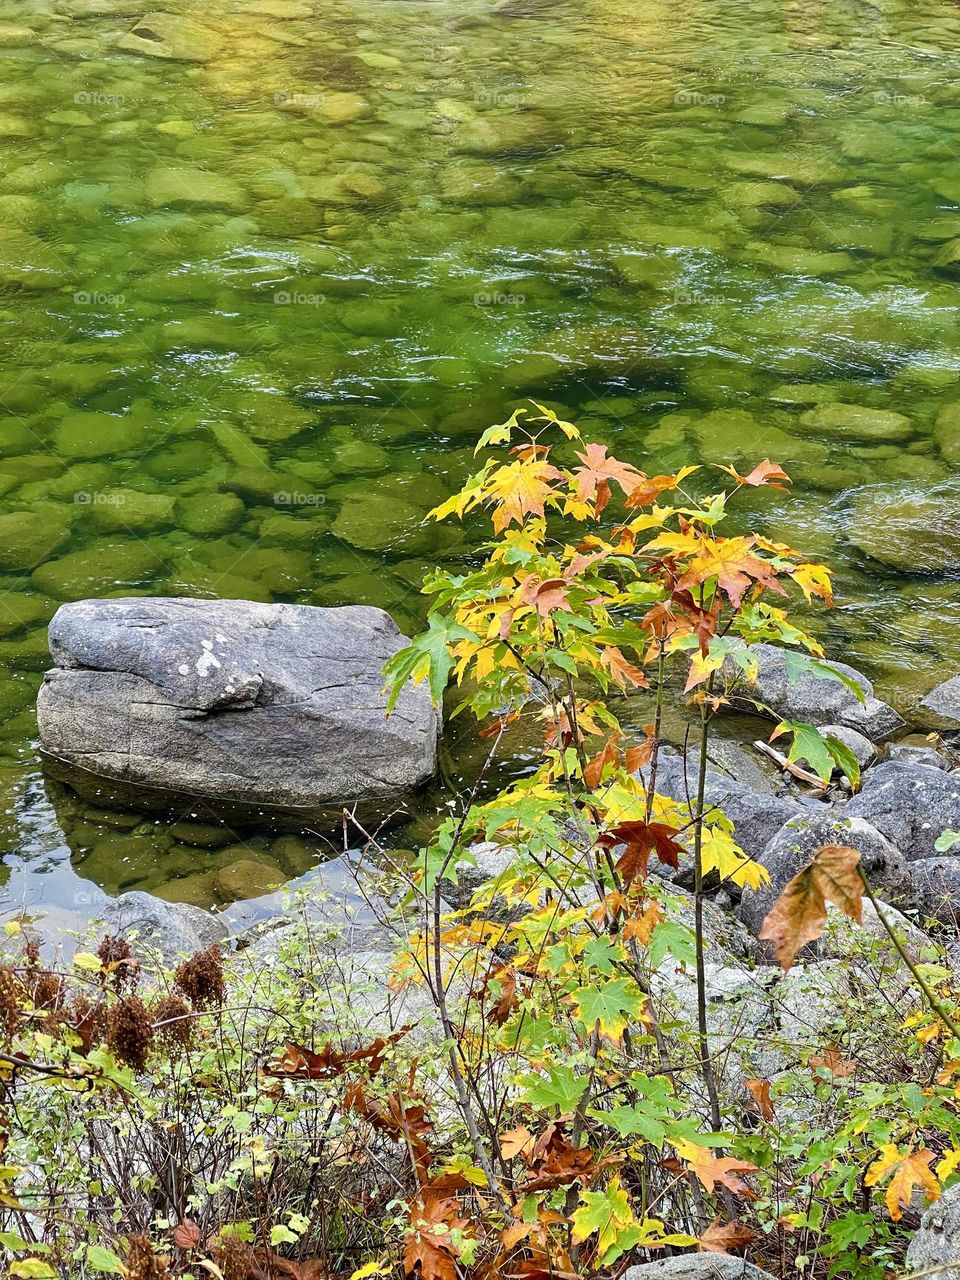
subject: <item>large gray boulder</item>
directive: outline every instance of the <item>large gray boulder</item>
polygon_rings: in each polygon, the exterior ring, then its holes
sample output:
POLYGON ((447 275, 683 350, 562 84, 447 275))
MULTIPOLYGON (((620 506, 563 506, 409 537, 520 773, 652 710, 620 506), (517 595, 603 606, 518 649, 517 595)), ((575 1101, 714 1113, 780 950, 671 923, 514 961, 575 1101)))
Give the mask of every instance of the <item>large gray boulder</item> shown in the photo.
MULTIPOLYGON (((802 813, 804 808, 796 801, 773 794, 772 788, 756 775, 752 775, 752 785, 748 785, 718 768, 708 766, 706 775, 705 800, 709 807, 719 809, 733 822, 735 839, 749 857, 758 857, 774 834, 791 818, 802 813)), ((661 751, 656 782, 657 792, 683 804, 696 795, 698 752, 691 752, 685 764, 682 756, 672 750, 661 751)), ((667 874, 666 868, 654 861, 650 868, 657 874, 667 874)), ((681 879, 688 868, 681 866, 681 879)))
POLYGON ((920 919, 935 921, 956 933, 960 934, 960 856, 955 855, 922 859, 910 863, 910 870, 913 877, 920 919))
POLYGON ((771 1274, 742 1259, 727 1254, 701 1253, 661 1259, 641 1265, 629 1267, 624 1273, 623 1280, 773 1280, 771 1274))
MULTIPOLYGON (((756 678, 745 682, 745 692, 772 713, 786 719, 808 722, 818 726, 839 725, 855 730, 875 743, 903 730, 906 724, 894 709, 874 696, 872 683, 860 672, 845 663, 831 661, 827 665, 838 670, 859 686, 865 696, 862 703, 848 686, 838 679, 809 672, 794 673, 789 664, 799 656, 769 644, 750 645, 750 653, 757 663, 756 678)), ((733 675, 735 668, 728 662, 727 670, 733 675)))
POLYGON ((361 606, 328 609, 294 605, 194 599, 132 598, 77 602, 61 606, 49 626, 49 642, 55 666, 46 676, 37 701, 41 744, 58 761, 119 781, 231 803, 313 809, 382 800, 417 787, 434 773, 439 724, 425 685, 404 689, 389 719, 382 690, 384 663, 405 641, 386 612, 361 606))
POLYGON ((845 807, 845 816, 865 818, 901 850, 908 862, 935 857, 935 841, 946 830, 960 828, 960 774, 920 765, 891 760, 880 764, 865 773, 861 791, 845 807))
POLYGON ((758 858, 770 875, 770 883, 757 890, 745 888, 738 913, 741 920, 755 936, 759 933, 764 919, 788 881, 809 863, 819 849, 828 844, 850 846, 861 854, 861 863, 873 886, 896 903, 910 903, 913 890, 909 870, 901 851, 863 818, 851 817, 849 804, 842 818, 834 814, 804 815, 792 818, 781 828, 758 858))
POLYGON ((947 727, 960 727, 960 674, 938 685, 923 698, 920 705, 925 710, 932 713, 947 727))
POLYGON ((926 1210, 908 1248, 907 1257, 907 1268, 910 1273, 926 1273, 935 1268, 944 1268, 936 1271, 936 1280, 960 1280, 960 1185, 955 1185, 944 1192, 940 1199, 926 1210), (952 1268, 943 1264, 956 1263, 952 1268))

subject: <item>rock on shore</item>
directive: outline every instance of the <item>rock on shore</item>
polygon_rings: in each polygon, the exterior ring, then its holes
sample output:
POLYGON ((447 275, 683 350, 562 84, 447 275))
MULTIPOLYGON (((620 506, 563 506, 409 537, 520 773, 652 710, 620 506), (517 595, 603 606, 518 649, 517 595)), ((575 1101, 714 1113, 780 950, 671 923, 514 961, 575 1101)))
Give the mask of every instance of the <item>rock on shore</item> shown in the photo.
POLYGON ((55 667, 47 673, 37 701, 42 747, 61 762, 117 780, 224 802, 311 809, 382 800, 417 787, 434 773, 439 724, 425 686, 405 688, 389 719, 382 690, 384 663, 405 641, 386 612, 368 607, 321 608, 224 600, 133 598, 78 602, 62 606, 50 623, 49 640, 55 667))

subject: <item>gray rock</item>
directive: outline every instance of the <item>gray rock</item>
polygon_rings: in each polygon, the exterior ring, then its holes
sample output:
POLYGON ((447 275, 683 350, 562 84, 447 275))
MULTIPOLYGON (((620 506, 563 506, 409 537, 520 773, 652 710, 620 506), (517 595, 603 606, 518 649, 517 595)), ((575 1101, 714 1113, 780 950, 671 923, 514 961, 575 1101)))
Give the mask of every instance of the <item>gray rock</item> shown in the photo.
MULTIPOLYGON (((771 790, 757 790, 716 769, 707 767, 705 797, 708 804, 720 808, 734 824, 735 838, 742 849, 751 857, 758 857, 774 834, 791 818, 802 812, 802 806, 796 801, 774 795, 771 790)), ((697 773, 697 752, 690 753, 685 769, 683 758, 671 750, 661 752, 656 785, 657 792, 682 803, 695 793, 697 773)), ((660 872, 660 865, 655 862, 650 864, 654 871, 660 872)))
POLYGON ((838 679, 812 674, 788 675, 788 652, 772 645, 758 644, 749 648, 758 665, 756 680, 746 684, 747 691, 776 716, 812 723, 818 726, 837 725, 856 730, 872 741, 879 741, 903 730, 905 723, 894 709, 873 696, 873 686, 865 676, 854 668, 839 661, 827 664, 853 679, 863 691, 866 700, 861 703, 853 691, 838 679))
POLYGON ((921 859, 910 864, 910 870, 913 876, 919 914, 922 919, 933 920, 960 934, 960 856, 947 856, 921 859))
POLYGON ((862 817, 871 823, 902 851, 908 862, 935 857, 935 841, 947 829, 960 828, 960 776, 922 765, 906 764, 891 760, 877 765, 865 774, 862 790, 846 805, 845 814, 849 817, 862 817))
POLYGON ((742 1259, 724 1254, 690 1254, 671 1258, 666 1258, 628 1268, 624 1273, 623 1280, 773 1280, 771 1274, 742 1259))
POLYGON ((940 717, 951 725, 960 726, 960 674, 936 686, 921 702, 921 707, 940 717))
POLYGON ((896 743, 889 746, 886 752, 886 759, 900 763, 921 766, 946 771, 950 769, 950 762, 936 749, 911 743, 896 743))
POLYGON ((849 748, 862 769, 873 760, 876 755, 876 749, 873 743, 859 731, 840 724, 829 724, 820 726, 820 733, 825 737, 833 737, 849 748))
POLYGON ((910 1273, 925 1272, 933 1268, 945 1267, 936 1273, 937 1280, 960 1280, 960 1185, 955 1185, 944 1192, 941 1198, 926 1210, 908 1248, 907 1255, 907 1268, 910 1273), (944 1264, 956 1262, 956 1266, 944 1267, 944 1264))
POLYGON ((56 667, 47 673, 37 700, 42 746, 61 763, 121 781, 225 802, 318 809, 354 802, 374 802, 417 787, 434 773, 439 722, 425 685, 404 689, 390 718, 385 717, 382 665, 404 642, 399 630, 383 610, 358 606, 333 609, 236 601, 146 598, 83 601, 60 608, 49 627, 50 647, 56 667))
POLYGON ((862 865, 873 885, 895 901, 910 901, 912 894, 912 885, 905 859, 899 848, 861 817, 850 817, 848 807, 842 819, 833 814, 794 817, 785 824, 761 853, 759 860, 770 874, 771 883, 758 890, 745 888, 738 915, 754 935, 758 935, 764 919, 788 881, 811 861, 817 851, 826 844, 850 845, 860 853, 862 865))
POLYGON ((123 894, 110 902, 98 917, 102 933, 124 936, 133 943, 141 958, 151 960, 158 955, 169 964, 182 955, 205 949, 225 939, 228 933, 227 924, 217 916, 192 905, 169 903, 141 891, 132 891, 123 894))

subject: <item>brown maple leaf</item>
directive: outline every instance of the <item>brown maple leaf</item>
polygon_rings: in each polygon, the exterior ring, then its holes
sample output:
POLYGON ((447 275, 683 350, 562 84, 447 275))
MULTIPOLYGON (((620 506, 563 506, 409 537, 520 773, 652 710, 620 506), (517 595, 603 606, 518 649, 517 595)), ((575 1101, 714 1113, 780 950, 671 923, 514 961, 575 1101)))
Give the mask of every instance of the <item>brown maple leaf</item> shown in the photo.
POLYGON ((521 604, 531 605, 540 616, 546 617, 556 609, 565 609, 569 607, 569 585, 564 578, 541 579, 536 575, 530 575, 522 582, 518 594, 518 599, 521 604))
POLYGON ((770 1121, 775 1117, 770 1095, 771 1081, 764 1079, 746 1079, 744 1083, 753 1098, 761 1118, 766 1121, 770 1121))
POLYGON ((602 665, 619 687, 623 689, 629 685, 635 688, 645 688, 649 687, 648 681, 643 671, 628 660, 618 647, 612 646, 607 646, 602 649, 600 659, 602 665))
POLYGON ((596 789, 600 783, 604 769, 608 765, 620 765, 621 757, 618 746, 620 735, 615 733, 608 738, 600 752, 589 761, 584 770, 584 781, 591 790, 596 789))
POLYGON ((703 1252, 726 1253, 748 1246, 757 1238, 757 1232, 735 1220, 724 1223, 716 1218, 698 1239, 698 1249, 703 1252))
POLYGON ((836 1079, 847 1077, 854 1073, 857 1065, 855 1061, 844 1057, 837 1045, 829 1043, 820 1055, 811 1055, 807 1060, 807 1066, 814 1072, 821 1070, 827 1072, 836 1079))
POLYGON ((637 486, 628 493, 625 503, 626 508, 635 508, 652 504, 662 492, 675 488, 677 483, 677 475, 659 475, 652 477, 644 477, 637 486))
POLYGON ((856 850, 844 846, 826 845, 818 851, 812 862, 790 880, 764 921, 758 938, 773 943, 777 959, 785 970, 791 967, 803 947, 821 936, 827 920, 826 903, 831 902, 856 923, 861 923, 863 884, 858 868, 860 857, 856 850))

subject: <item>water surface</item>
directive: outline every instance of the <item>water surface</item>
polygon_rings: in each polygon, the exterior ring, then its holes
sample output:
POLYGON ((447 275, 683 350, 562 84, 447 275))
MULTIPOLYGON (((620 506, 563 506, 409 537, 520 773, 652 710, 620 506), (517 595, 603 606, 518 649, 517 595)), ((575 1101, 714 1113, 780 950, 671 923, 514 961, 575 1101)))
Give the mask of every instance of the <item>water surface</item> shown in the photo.
MULTIPOLYGON (((89 595, 157 593, 382 605, 407 629, 421 617, 416 589, 425 567, 466 555, 470 540, 454 527, 420 528, 420 516, 465 477, 476 432, 534 394, 648 468, 694 460, 781 461, 797 480, 798 496, 757 498, 757 523, 838 566, 841 604, 823 634, 901 705, 960 666, 957 586, 940 572, 919 577, 870 516, 870 486, 949 484, 960 456, 956 275, 960 269, 960 13, 941 0, 750 0, 624 4, 619 1, 274 0, 141 8, 132 0, 0 1, 0 784, 4 791, 4 907, 87 912, 100 896, 140 886, 189 902, 258 901, 267 883, 309 874, 329 852, 322 838, 208 831, 201 812, 172 825, 85 807, 39 775, 32 704, 46 659, 45 624, 60 602, 89 595)), ((948 486, 944 518, 960 520, 948 486)))

